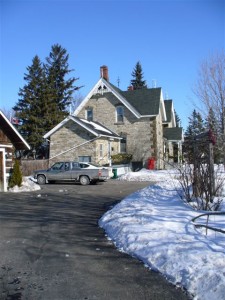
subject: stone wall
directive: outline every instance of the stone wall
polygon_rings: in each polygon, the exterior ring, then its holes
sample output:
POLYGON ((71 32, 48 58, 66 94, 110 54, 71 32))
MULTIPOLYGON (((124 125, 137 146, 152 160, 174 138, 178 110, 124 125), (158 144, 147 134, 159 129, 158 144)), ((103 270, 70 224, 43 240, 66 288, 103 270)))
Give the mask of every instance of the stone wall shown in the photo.
POLYGON ((96 163, 101 165, 109 163, 109 146, 112 152, 118 153, 119 145, 118 141, 114 141, 110 142, 107 138, 99 138, 89 133, 80 126, 70 120, 64 127, 62 127, 51 136, 50 151, 50 164, 62 160, 70 160, 78 161, 80 156, 87 156, 91 157, 91 162, 96 163), (100 151, 100 146, 101 148, 102 151, 100 151))
POLYGON ((62 127, 51 136, 50 149, 50 161, 53 162, 63 160, 72 160, 77 161, 79 156, 92 156, 94 159, 96 155, 96 150, 95 141, 96 137, 94 135, 90 134, 72 121, 69 121, 66 125, 62 127))
MULTIPOLYGON (((160 116, 151 118, 148 117, 139 119, 124 106, 124 123, 116 123, 116 106, 121 105, 121 103, 112 93, 107 93, 102 95, 93 95, 86 106, 79 112, 77 116, 81 118, 86 118, 86 109, 92 108, 93 112, 93 121, 97 121, 103 124, 110 129, 116 133, 120 135, 126 136, 127 142, 127 153, 133 154, 133 161, 142 161, 144 165, 149 158, 153 156, 159 158, 163 150, 163 142, 162 121, 160 116)), ((116 154, 116 150, 111 154, 116 154)))

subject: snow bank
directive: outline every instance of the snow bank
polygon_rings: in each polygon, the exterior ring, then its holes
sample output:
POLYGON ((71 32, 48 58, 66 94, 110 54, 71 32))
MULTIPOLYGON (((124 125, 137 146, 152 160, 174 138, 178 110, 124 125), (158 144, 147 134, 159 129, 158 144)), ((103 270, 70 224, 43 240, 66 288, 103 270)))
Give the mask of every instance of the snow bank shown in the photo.
POLYGON ((10 192, 27 192, 39 190, 41 189, 39 185, 35 183, 32 179, 33 178, 29 176, 27 177, 23 177, 23 179, 21 187, 16 186, 14 187, 9 189, 10 192))
MULTIPOLYGON (((99 222, 100 227, 104 228, 109 239, 113 241, 118 249, 142 260, 144 264, 150 268, 161 272, 169 281, 178 286, 183 287, 197 300, 220 300, 225 299, 225 235, 220 233, 211 232, 206 237, 205 230, 196 229, 191 222, 192 218, 200 214, 200 212, 195 211, 181 201, 176 191, 179 186, 178 180, 168 178, 176 177, 176 172, 140 170, 142 171, 132 173, 120 177, 120 180, 130 180, 128 181, 147 179, 155 181, 156 178, 162 181, 129 196, 104 215, 102 217, 99 222)), ((224 228, 225 221, 225 217, 221 217, 219 224, 224 228)))

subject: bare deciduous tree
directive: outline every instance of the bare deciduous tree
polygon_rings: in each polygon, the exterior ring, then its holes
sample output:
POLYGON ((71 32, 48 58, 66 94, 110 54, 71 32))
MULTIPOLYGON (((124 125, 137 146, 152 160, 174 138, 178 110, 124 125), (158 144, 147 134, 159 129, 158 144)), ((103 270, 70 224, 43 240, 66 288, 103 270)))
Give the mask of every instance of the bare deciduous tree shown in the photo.
POLYGON ((223 162, 225 166, 225 54, 224 50, 213 55, 201 63, 200 68, 199 67, 198 79, 194 87, 194 93, 198 98, 202 104, 202 108, 201 110, 204 114, 206 118, 208 117, 211 109, 213 110, 218 119, 219 129, 220 134, 217 138, 223 149, 223 162))

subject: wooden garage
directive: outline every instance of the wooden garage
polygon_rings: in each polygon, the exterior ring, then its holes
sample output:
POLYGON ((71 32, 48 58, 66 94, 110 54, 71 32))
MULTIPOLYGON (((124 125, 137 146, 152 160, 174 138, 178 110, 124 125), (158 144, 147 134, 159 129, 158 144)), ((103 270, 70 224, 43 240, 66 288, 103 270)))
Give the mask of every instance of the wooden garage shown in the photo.
POLYGON ((11 169, 12 170, 14 158, 14 154, 16 150, 28 150, 31 148, 30 147, 18 131, 11 123, 8 119, 3 113, 4 112, 0 111, 0 191, 7 191, 8 180, 11 169))

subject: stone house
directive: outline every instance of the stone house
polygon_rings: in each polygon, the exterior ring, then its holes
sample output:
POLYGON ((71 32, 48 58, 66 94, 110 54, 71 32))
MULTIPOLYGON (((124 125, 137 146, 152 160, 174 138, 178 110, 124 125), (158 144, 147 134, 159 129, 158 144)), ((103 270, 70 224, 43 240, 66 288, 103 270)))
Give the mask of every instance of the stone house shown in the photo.
POLYGON ((3 113, 4 112, 0 111, 0 191, 7 191, 8 183, 8 179, 11 171, 13 167, 14 158, 14 154, 16 150, 30 150, 30 147, 17 130, 11 123, 3 113))
POLYGON ((70 115, 50 131, 43 136, 50 141, 50 160, 64 160, 66 159, 84 161, 90 161, 102 165, 111 164, 111 156, 120 153, 125 153, 132 154, 132 160, 133 164, 138 163, 145 167, 151 157, 155 163, 155 168, 160 169, 164 168, 165 160, 178 159, 181 151, 182 135, 182 128, 176 127, 175 116, 172 100, 163 100, 162 88, 155 88, 134 90, 130 86, 126 92, 121 90, 109 82, 108 68, 105 65, 100 68, 100 78, 72 115, 70 115))

